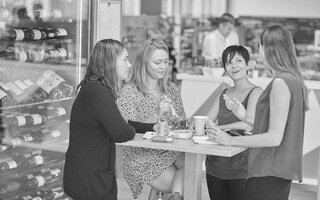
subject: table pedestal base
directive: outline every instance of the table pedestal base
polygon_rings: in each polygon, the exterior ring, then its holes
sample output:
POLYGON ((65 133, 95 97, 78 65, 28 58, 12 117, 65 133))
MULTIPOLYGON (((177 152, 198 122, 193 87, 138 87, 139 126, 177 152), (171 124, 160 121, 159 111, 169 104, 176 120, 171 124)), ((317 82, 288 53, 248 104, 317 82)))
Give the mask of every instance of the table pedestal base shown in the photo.
POLYGON ((193 153, 185 153, 185 168, 184 189, 184 200, 200 200, 201 198, 201 194, 202 174, 202 164, 203 160, 205 157, 205 155, 193 153))

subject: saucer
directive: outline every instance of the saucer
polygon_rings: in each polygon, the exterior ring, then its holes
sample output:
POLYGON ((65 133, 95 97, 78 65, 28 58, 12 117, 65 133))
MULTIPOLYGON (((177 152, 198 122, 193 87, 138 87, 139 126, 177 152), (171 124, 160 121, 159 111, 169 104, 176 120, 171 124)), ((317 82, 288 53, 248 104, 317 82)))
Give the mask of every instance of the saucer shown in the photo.
POLYGON ((219 144, 215 142, 209 139, 210 138, 206 135, 202 136, 193 136, 192 138, 195 143, 200 144, 219 144))

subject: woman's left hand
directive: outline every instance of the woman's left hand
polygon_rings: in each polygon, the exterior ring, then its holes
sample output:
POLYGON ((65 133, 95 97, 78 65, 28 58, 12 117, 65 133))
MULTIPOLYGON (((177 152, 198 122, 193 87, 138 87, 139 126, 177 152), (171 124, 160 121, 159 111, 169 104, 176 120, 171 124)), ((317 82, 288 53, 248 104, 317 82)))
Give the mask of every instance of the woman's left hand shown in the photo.
POLYGON ((219 144, 228 146, 232 146, 230 140, 232 137, 224 131, 223 131, 217 127, 208 128, 206 133, 210 139, 213 139, 213 141, 218 143, 219 144))
POLYGON ((243 106, 241 102, 240 102, 236 99, 234 99, 234 103, 231 110, 233 113, 233 114, 237 116, 237 118, 241 120, 241 121, 245 121, 246 117, 246 110, 244 106, 243 106))

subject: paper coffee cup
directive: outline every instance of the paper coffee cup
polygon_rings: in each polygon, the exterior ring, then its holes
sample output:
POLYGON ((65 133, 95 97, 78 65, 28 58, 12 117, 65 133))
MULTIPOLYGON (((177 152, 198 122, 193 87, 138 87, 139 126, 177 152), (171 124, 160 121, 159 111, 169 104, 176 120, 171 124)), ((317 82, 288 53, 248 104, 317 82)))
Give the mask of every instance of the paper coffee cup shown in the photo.
POLYGON ((208 118, 207 116, 193 116, 194 120, 195 134, 196 135, 204 135, 205 133, 205 125, 208 118))

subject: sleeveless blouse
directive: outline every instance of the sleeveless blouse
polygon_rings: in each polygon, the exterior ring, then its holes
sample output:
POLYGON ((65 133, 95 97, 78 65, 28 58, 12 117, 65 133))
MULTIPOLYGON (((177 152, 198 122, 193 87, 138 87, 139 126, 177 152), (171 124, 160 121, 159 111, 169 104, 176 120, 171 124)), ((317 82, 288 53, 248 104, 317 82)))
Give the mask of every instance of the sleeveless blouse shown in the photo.
MULTIPOLYGON (((302 181, 302 155, 304 131, 305 111, 303 93, 303 89, 305 86, 298 81, 299 80, 289 73, 282 73, 274 77, 283 79, 289 89, 291 98, 290 99, 289 111, 282 141, 280 145, 276 147, 250 148, 249 150, 248 177, 257 177, 272 176, 290 180, 297 180, 302 181)), ((257 104, 254 124, 252 134, 259 134, 267 132, 269 127, 270 103, 270 95, 274 78, 263 92, 259 98, 257 104)))
MULTIPOLYGON (((206 160, 206 171, 209 175, 214 176, 221 179, 229 179, 227 180, 245 178, 247 177, 248 159, 248 150, 243 152, 236 155, 232 157, 226 157, 207 155, 206 160)), ((232 112, 232 111, 227 108, 225 104, 225 100, 224 100, 222 95, 226 93, 227 89, 225 89, 222 93, 219 99, 219 111, 217 119, 218 119, 218 125, 223 125, 232 123, 240 121, 232 112)), ((242 104, 246 109, 247 107, 248 101, 251 93, 255 87, 254 86, 243 101, 242 104)))

